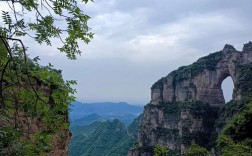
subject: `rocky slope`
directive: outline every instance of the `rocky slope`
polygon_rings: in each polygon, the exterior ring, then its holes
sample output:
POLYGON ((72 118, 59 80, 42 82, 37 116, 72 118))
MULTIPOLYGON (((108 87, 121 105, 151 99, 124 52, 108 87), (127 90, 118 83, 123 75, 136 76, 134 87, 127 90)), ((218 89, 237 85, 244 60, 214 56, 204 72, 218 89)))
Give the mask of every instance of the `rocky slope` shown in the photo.
MULTIPOLYGON (((243 76, 250 73, 252 58, 252 43, 250 42, 245 44, 242 51, 237 51, 232 45, 225 45, 224 49, 201 58, 196 62, 188 66, 183 66, 157 81, 151 88, 151 100, 149 104, 145 106, 143 122, 138 134, 138 147, 129 151, 129 156, 149 156, 153 155, 153 147, 156 145, 161 145, 179 154, 183 154, 188 147, 193 144, 198 144, 214 151, 214 146, 217 136, 230 118, 232 118, 238 110, 233 112, 228 118, 227 115, 227 111, 221 87, 222 81, 229 76, 231 76, 234 83, 233 98, 234 103, 241 101, 248 96, 247 94, 252 88, 249 88, 252 80, 250 76, 243 76), (222 121, 222 125, 217 129, 216 122, 220 120, 222 121)), ((245 105, 243 101, 243 106, 241 110, 245 108, 245 105)))

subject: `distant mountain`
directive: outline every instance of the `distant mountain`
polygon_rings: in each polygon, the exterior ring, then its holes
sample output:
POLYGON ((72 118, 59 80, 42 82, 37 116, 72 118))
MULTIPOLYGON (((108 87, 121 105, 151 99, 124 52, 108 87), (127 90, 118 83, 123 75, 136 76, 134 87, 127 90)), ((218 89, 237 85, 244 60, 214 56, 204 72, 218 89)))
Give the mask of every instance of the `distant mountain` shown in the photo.
POLYGON ((99 115, 99 114, 94 113, 92 114, 91 114, 79 119, 77 119, 71 122, 71 127, 74 126, 83 126, 91 124, 94 122, 98 121, 103 122, 109 120, 109 118, 104 116, 99 115))
POLYGON ((95 122, 89 125, 85 126, 77 126, 71 127, 72 137, 71 141, 69 145, 69 156, 75 156, 79 155, 84 156, 126 156, 129 150, 137 140, 137 132, 139 127, 142 122, 142 115, 141 115, 133 121, 128 127, 128 130, 121 121, 117 120, 102 122, 95 122))
POLYGON ((72 130, 72 138, 69 147, 69 156, 100 156, 98 155, 107 156, 126 156, 129 149, 132 145, 135 140, 132 138, 128 136, 126 126, 118 120, 112 120, 114 121, 99 122, 95 122, 92 124, 87 126, 77 127, 72 127, 71 132, 72 130))
POLYGON ((107 118, 116 119, 121 119, 119 120, 125 119, 129 119, 131 120, 143 112, 143 106, 130 105, 124 102, 116 103, 111 102, 95 103, 83 103, 76 101, 78 102, 74 102, 70 108, 70 117, 71 121, 82 118, 94 113, 102 116, 106 116, 107 118))

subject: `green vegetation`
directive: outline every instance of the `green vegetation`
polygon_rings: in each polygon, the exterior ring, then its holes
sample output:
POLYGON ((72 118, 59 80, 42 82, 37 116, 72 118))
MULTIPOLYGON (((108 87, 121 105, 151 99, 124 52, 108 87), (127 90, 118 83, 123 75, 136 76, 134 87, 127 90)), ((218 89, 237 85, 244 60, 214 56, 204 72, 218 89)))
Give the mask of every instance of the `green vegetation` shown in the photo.
POLYGON ((220 155, 223 156, 251 156, 252 150, 252 143, 251 139, 247 140, 242 141, 244 142, 235 143, 233 139, 232 139, 226 135, 221 135, 218 137, 217 144, 220 151, 220 155))
POLYGON ((223 136, 224 135, 227 135, 234 139, 234 140, 239 141, 243 140, 247 138, 252 138, 252 134, 250 133, 252 130, 251 123, 252 125, 252 103, 250 102, 245 108, 244 110, 234 115, 227 123, 224 127, 222 131, 223 136))
POLYGON ((2 77, 1 82, 2 90, 1 94, 0 119, 0 156, 10 152, 14 155, 25 155, 48 152, 52 148, 51 141, 51 135, 57 133, 60 137, 65 129, 68 129, 68 108, 71 102, 75 99, 73 95, 76 91, 69 86, 77 83, 74 81, 64 81, 59 70, 53 69, 51 65, 45 66, 43 67, 38 64, 37 58, 32 60, 28 59, 26 63, 24 57, 19 51, 19 47, 14 47, 17 49, 13 53, 11 61, 7 58, 0 59, 1 71, 3 70, 3 64, 9 63, 4 67, 5 73, 2 77), (37 131, 35 133, 31 131, 32 127, 36 127, 35 123, 40 123, 44 128, 37 131))
POLYGON ((140 153, 145 153, 143 152, 150 153, 150 155, 154 155, 154 146, 145 146, 141 147, 138 147, 130 150, 134 151, 138 151, 140 153))
MULTIPOLYGON (((115 121, 97 122, 96 122, 90 125, 84 126, 72 127, 71 130, 72 134, 73 134, 71 142, 69 146, 69 155, 72 156, 80 155, 83 156, 95 156, 99 155, 108 156, 123 156, 127 155, 128 151, 133 145, 137 138, 134 138, 132 134, 128 132, 126 127, 118 120, 113 120, 115 121)), ((135 125, 130 125, 130 127, 138 127, 135 125)), ((134 122, 133 124, 137 123, 138 122, 134 122)), ((136 133, 135 131, 133 134, 136 133)))
POLYGON ((208 150, 198 145, 194 144, 190 146, 186 151, 185 156, 209 156, 211 155, 209 151, 206 151, 208 150))
MULTIPOLYGON (((85 43, 89 43, 93 37, 93 33, 89 32, 89 26, 88 28, 87 23, 90 17, 83 12, 78 6, 77 0, 46 0, 42 1, 34 0, 7 0, 11 8, 11 13, 3 10, 2 17, 4 25, 0 27, 0 34, 1 38, 6 39, 20 38, 22 36, 28 36, 32 38, 40 44, 44 43, 51 47, 53 38, 58 38, 62 46, 58 47, 58 50, 65 53, 69 59, 76 59, 76 55, 80 54, 81 52, 79 49, 77 40, 80 40, 85 43), (22 11, 19 11, 20 9, 21 6, 22 11), (37 17, 35 18, 28 18, 30 17, 37 17), (29 15, 29 17, 25 16, 29 15)), ((88 3, 90 0, 82 0, 82 2, 88 3)))
MULTIPOLYGON (((61 44, 58 48, 59 51, 65 53, 69 59, 76 59, 76 55, 80 54, 77 41, 81 40, 85 43, 89 42, 93 35, 89 30, 87 23, 90 17, 84 14, 82 10, 78 7, 76 0, 55 0, 57 1, 45 0, 41 1, 35 0, 6 0, 0 3, 8 3, 11 8, 3 8, 0 30, 0 118, 0 155, 46 155, 54 146, 52 142, 56 142, 64 141, 68 134, 68 108, 70 104, 75 99, 73 95, 76 91, 70 87, 77 82, 73 81, 63 81, 61 71, 53 69, 51 64, 42 67, 38 63, 39 58, 29 59, 27 56, 27 48, 20 38, 26 36, 30 37, 40 44, 52 45, 52 40, 58 38, 61 44), (11 10, 9 13, 5 9, 11 10)), ((89 0, 83 0, 86 4, 89 0)))
POLYGON ((251 133, 252 129, 252 101, 250 101, 249 104, 229 119, 229 120, 224 126, 222 130, 220 135, 218 136, 217 143, 219 149, 222 156, 231 156, 231 155, 235 156, 242 155, 246 156, 250 156, 252 152, 252 137, 251 133))
POLYGON ((154 148, 154 156, 167 156, 169 151, 169 150, 164 147, 160 145, 156 145, 154 148))
POLYGON ((217 139, 217 146, 220 152, 220 156, 241 156, 239 155, 247 156, 251 156, 252 150, 252 133, 251 135, 252 127, 252 101, 251 97, 252 93, 252 80, 251 78, 252 68, 251 64, 247 65, 241 65, 237 66, 237 70, 239 73, 239 84, 237 84, 237 88, 239 88, 241 92, 242 97, 240 100, 234 101, 227 103, 220 113, 220 119, 216 123, 216 127, 221 128, 221 132, 217 139))
POLYGON ((239 65, 237 66, 237 70, 239 74, 239 84, 237 84, 237 88, 240 88, 241 90, 241 95, 246 97, 247 96, 251 96, 252 90, 252 72, 251 74, 252 68, 252 63, 244 65, 239 65))
MULTIPOLYGON (((216 69, 216 66, 218 62, 222 59, 223 52, 221 51, 217 52, 216 52, 209 55, 201 58, 197 60, 198 61, 190 65, 186 66, 179 67, 178 69, 170 73, 167 77, 171 76, 172 78, 173 76, 173 82, 176 83, 178 83, 186 79, 188 79, 192 78, 200 73, 205 70, 212 70, 216 69)), ((163 83, 166 83, 166 77, 162 77, 162 78, 152 85, 151 89, 158 88, 162 89, 163 85, 163 83)), ((174 85, 176 84, 172 84, 174 85)))

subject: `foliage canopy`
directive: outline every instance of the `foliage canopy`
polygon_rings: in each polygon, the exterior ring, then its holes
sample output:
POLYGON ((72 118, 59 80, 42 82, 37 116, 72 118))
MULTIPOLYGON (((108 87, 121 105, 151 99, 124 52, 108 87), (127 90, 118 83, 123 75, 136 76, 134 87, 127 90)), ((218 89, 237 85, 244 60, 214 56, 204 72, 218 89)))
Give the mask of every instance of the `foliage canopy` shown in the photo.
MULTIPOLYGON (((2 37, 9 38, 27 36, 34 38, 39 44, 45 43, 51 46, 53 38, 58 38, 62 42, 62 46, 58 47, 58 50, 65 53, 69 59, 76 59, 76 55, 81 53, 78 46, 78 39, 88 44, 93 37, 93 33, 88 31, 91 29, 88 27, 87 23, 90 17, 81 10, 80 5, 77 0, 3 0, 8 4, 10 9, 12 12, 2 10, 2 20, 4 24, 3 26, 0 26, 0 34, 2 37)), ((86 3, 90 0, 82 0, 82 2, 86 3)))
POLYGON ((154 148, 154 156, 167 156, 169 151, 163 146, 160 145, 156 145, 154 148))
MULTIPOLYGON (((7 10, 2 10, 2 19, 0 27, 0 121, 0 155, 44 155, 52 150, 55 142, 64 142, 67 137, 69 124, 68 121, 68 110, 70 103, 74 101, 75 97, 73 95, 76 91, 70 87, 76 84, 76 81, 64 81, 60 70, 53 69, 53 65, 44 66, 40 66, 38 62, 39 58, 37 57, 33 59, 28 58, 26 54, 27 49, 24 45, 21 39, 25 36, 29 36, 40 44, 52 45, 53 40, 58 38, 61 42, 62 46, 58 47, 58 50, 65 53, 69 59, 76 59, 76 56, 81 53, 78 46, 78 39, 88 44, 93 36, 87 24, 90 17, 81 10, 77 0, 0 0, 1 4, 6 3, 9 7, 3 7, 7 10)), ((82 0, 86 3, 90 0, 82 0)))

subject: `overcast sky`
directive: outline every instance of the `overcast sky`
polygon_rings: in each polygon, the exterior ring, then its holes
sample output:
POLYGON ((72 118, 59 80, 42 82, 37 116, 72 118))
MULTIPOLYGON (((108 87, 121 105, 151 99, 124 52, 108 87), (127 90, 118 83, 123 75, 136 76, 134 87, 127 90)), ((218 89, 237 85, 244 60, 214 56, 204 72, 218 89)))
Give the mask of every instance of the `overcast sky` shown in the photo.
MULTIPOLYGON (((200 57, 216 51, 221 50, 226 43, 234 45, 240 51, 243 45, 252 39, 252 10, 251 12, 252 0, 160 0, 156 1, 150 0, 95 0, 95 2, 86 5, 82 4, 82 7, 87 14, 91 16, 89 24, 95 34, 94 38, 89 45, 81 44, 82 55, 75 61, 67 60, 65 56, 57 51, 55 47, 40 46, 30 39, 24 40, 30 47, 29 52, 31 57, 39 55, 42 60, 42 64, 50 62, 57 68, 62 69, 64 78, 77 80, 78 84, 75 88, 78 90, 77 99, 83 102, 97 102, 108 101, 115 102, 124 101, 133 104, 147 104, 150 100, 150 88, 153 83, 173 70, 177 69, 179 66, 191 64, 200 57), (31 41, 35 44, 30 45, 31 41)), ((224 87, 227 93, 231 94, 231 83, 226 83, 228 84, 224 87)))

